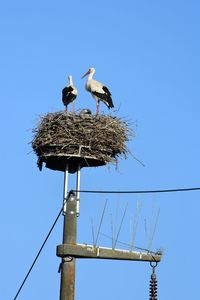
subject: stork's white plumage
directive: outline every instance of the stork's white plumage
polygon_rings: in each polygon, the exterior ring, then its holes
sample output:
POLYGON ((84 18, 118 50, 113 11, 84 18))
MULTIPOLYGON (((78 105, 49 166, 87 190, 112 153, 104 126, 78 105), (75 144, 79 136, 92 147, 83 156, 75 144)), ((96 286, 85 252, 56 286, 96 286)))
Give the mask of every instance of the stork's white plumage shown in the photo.
POLYGON ((62 91, 62 99, 64 106, 65 104, 66 110, 68 109, 68 105, 72 102, 73 112, 75 112, 75 107, 74 102, 78 94, 77 89, 74 87, 72 77, 70 74, 68 77, 69 83, 62 91))
POLYGON ((94 68, 90 68, 88 72, 81 77, 83 78, 88 75, 88 77, 85 88, 86 88, 86 90, 90 92, 96 101, 96 114, 100 113, 99 112, 100 105, 100 101, 102 101, 109 109, 114 107, 110 92, 108 88, 103 84, 93 79, 93 76, 95 72, 95 70, 94 68))

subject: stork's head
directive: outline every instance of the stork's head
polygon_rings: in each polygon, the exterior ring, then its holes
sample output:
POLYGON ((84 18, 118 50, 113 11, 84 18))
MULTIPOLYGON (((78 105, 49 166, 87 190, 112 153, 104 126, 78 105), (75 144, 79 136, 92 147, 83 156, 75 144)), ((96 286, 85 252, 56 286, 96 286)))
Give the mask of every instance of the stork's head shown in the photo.
POLYGON ((92 67, 90 68, 89 69, 82 77, 83 78, 88 75, 91 74, 93 75, 95 73, 95 69, 92 67))

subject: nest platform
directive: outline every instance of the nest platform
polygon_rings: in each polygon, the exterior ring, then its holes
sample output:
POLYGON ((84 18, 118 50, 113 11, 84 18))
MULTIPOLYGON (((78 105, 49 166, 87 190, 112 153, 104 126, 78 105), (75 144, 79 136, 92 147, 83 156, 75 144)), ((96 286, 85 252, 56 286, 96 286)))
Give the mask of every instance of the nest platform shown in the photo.
POLYGON ((41 170, 42 164, 46 162, 46 167, 53 170, 64 171, 68 163, 69 172, 73 173, 77 171, 79 164, 81 168, 83 167, 96 167, 105 165, 108 163, 117 163, 119 158, 127 158, 129 151, 126 145, 126 143, 133 134, 125 121, 116 117, 108 115, 93 115, 87 110, 83 110, 80 114, 70 113, 64 111, 45 114, 47 115, 41 117, 40 121, 37 127, 33 129, 34 135, 32 146, 34 151, 38 157, 38 165, 41 170))

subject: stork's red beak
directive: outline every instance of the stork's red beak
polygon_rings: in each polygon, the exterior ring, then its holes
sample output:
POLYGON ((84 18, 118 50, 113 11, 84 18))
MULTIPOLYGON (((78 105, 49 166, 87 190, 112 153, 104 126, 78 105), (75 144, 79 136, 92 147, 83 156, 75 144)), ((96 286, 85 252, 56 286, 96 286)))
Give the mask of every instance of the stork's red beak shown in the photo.
POLYGON ((81 78, 83 79, 85 77, 90 74, 90 69, 88 72, 84 74, 81 78))

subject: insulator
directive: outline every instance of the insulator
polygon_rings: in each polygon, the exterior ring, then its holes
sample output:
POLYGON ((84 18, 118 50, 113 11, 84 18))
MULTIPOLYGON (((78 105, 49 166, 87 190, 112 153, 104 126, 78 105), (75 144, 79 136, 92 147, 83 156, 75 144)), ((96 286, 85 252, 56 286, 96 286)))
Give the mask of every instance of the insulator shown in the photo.
POLYGON ((149 294, 150 298, 148 299, 153 300, 157 300, 157 283, 156 274, 154 273, 154 269, 153 272, 151 276, 150 283, 150 292, 149 294))

